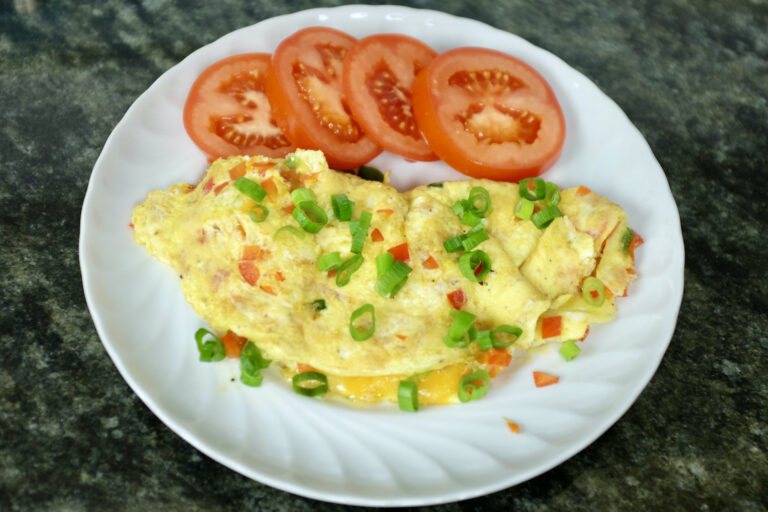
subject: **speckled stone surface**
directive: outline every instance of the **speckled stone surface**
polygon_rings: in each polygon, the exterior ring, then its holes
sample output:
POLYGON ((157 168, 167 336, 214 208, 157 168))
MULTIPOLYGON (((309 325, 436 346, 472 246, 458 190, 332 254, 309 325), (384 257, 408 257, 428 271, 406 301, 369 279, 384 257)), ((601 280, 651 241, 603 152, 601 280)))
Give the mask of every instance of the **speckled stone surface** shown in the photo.
MULTIPOLYGON (((675 335, 655 377, 624 417, 593 444, 562 465, 522 485, 484 497, 438 507, 442 510, 764 510, 768 508, 768 271, 765 243, 768 221, 768 3, 764 0, 730 2, 679 0, 664 2, 617 0, 535 2, 531 1, 447 0, 406 2, 477 19, 517 34, 554 53, 585 74, 619 104, 645 136, 666 173, 681 214, 686 249, 685 294, 675 335)), ((164 0, 79 2, 72 0, 7 0, 0 4, 0 305, 0 510, 334 510, 342 507, 294 496, 254 482, 205 457, 162 424, 143 404, 122 379, 100 343, 85 304, 78 262, 79 212, 93 165, 108 135, 130 104, 163 72, 197 48, 237 28, 277 15, 336 2, 164 0)))

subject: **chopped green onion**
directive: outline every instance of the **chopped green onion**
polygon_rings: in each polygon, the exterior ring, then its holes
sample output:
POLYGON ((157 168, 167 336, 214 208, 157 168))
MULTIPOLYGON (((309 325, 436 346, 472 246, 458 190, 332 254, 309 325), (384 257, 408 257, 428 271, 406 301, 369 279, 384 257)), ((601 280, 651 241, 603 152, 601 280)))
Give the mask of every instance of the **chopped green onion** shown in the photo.
POLYGON ((362 252, 363 247, 368 234, 368 230, 373 215, 370 212, 363 210, 359 219, 350 222, 350 231, 352 235, 352 242, 350 252, 358 254, 362 252))
POLYGON ((269 214, 269 210, 264 206, 260 204, 255 204, 251 210, 249 215, 252 221, 259 223, 265 221, 269 214), (257 209, 261 211, 261 215, 257 215, 255 212, 257 209))
POLYGON ((400 409, 407 412, 418 412, 418 387, 413 381, 401 380, 398 389, 398 404, 400 409))
POLYGON ((385 274, 392 266, 394 262, 394 255, 388 252, 385 252, 377 255, 376 259, 377 279, 381 279, 385 274))
POLYGON ((241 352, 240 359, 241 374, 240 381, 249 386, 256 387, 260 386, 263 380, 263 376, 259 374, 261 369, 265 369, 270 365, 271 360, 264 359, 258 347, 251 341, 247 341, 241 352))
POLYGON ((317 202, 317 198, 315 194, 312 189, 306 188, 297 188, 292 191, 291 194, 294 204, 297 206, 302 202, 306 201, 317 202))
POLYGON ((483 187, 474 186, 470 191, 468 202, 470 211, 476 215, 481 216, 492 211, 490 195, 487 189, 483 187))
POLYGON ((605 301, 605 288, 602 281, 594 277, 589 277, 584 280, 582 287, 582 295, 586 303, 595 307, 601 307, 605 301))
POLYGON ((341 265, 342 261, 339 251, 326 254, 322 255, 317 261, 318 270, 323 271, 329 271, 337 269, 341 265))
POLYGON ((435 182, 427 185, 428 187, 439 188, 443 188, 444 184, 443 182, 435 182))
POLYGON ((296 208, 293 210, 292 215, 302 228, 309 233, 318 233, 328 221, 327 215, 323 209, 316 203, 311 201, 303 201, 296 205, 296 208))
POLYGON ((491 270, 491 261, 489 256, 482 250, 477 250, 466 252, 459 257, 459 269, 466 278, 474 282, 482 282, 491 270))
POLYGON ((631 228, 627 227, 625 231, 622 235, 621 242, 621 246, 622 250, 625 254, 629 254, 629 249, 633 240, 635 235, 631 228))
POLYGON ((363 179, 370 181, 374 181, 383 182, 384 178, 384 175, 381 171, 374 167, 368 166, 360 166, 358 173, 358 176, 363 179))
POLYGON ((527 178, 519 181, 519 195, 524 198, 533 201, 545 198, 546 192, 546 186, 544 180, 540 178, 527 178), (528 187, 528 183, 532 181, 536 189, 532 192, 528 187))
POLYGON ((276 240, 279 235, 284 232, 288 232, 300 238, 305 238, 306 234, 294 226, 290 225, 285 225, 287 226, 283 226, 276 231, 273 236, 273 240, 276 240))
POLYGON ((459 217, 462 223, 471 227, 477 226, 482 221, 482 216, 478 215, 471 211, 469 200, 460 200, 455 203, 452 208, 453 212, 459 217))
MULTIPOLYGON (((368 339, 375 333, 375 312, 373 304, 368 303, 355 310, 351 315, 350 319, 349 328, 351 336, 357 341, 363 341, 368 339), (357 319, 364 315, 369 315, 370 327, 361 330, 356 324, 357 319)), ((363 322, 368 319, 367 317, 363 322)))
POLYGON ((545 182, 545 198, 547 206, 556 206, 561 201, 561 197, 558 186, 550 182, 545 182))
POLYGON ((216 362, 224 359, 226 352, 223 342, 213 333, 204 328, 201 328, 196 331, 195 336, 196 343, 200 354, 200 361, 207 362, 216 362), (209 335, 213 338, 206 341, 202 342, 206 335, 209 335))
POLYGON ((342 263, 337 269, 336 282, 337 286, 342 287, 349 283, 352 274, 358 270, 362 264, 364 260, 361 255, 354 255, 342 263))
POLYGON ((355 203, 349 200, 345 194, 336 194, 331 197, 332 206, 335 217, 340 221, 350 221, 354 208, 355 203))
POLYGON ((562 344, 559 350, 559 354, 567 361, 570 361, 577 357, 582 350, 577 346, 573 340, 568 340, 562 344))
POLYGON ((291 153, 287 155, 286 156, 284 160, 284 164, 287 168, 291 169, 295 169, 298 165, 300 161, 298 157, 295 154, 291 153))
POLYGON ((265 190, 256 182, 243 177, 238 177, 233 184, 236 189, 251 199, 257 202, 262 201, 267 194, 265 190))
POLYGON ((473 324, 476 316, 468 312, 452 309, 450 313, 453 318, 453 322, 448 333, 444 336, 443 340, 446 345, 450 347, 466 347, 477 338, 477 332, 473 324))
POLYGON ((459 235, 446 240, 445 240, 443 244, 446 252, 451 253, 460 251, 463 247, 462 243, 465 235, 459 235))
POLYGON ((313 371, 307 371, 295 375, 292 380, 292 386, 295 393, 309 397, 313 397, 324 394, 328 391, 328 384, 327 377, 321 373, 313 371), (313 386, 303 386, 302 384, 308 381, 319 383, 313 386))
POLYGON ((503 349, 509 347, 517 341, 522 334, 522 329, 518 327, 504 324, 498 326, 490 331, 490 336, 493 347, 497 349, 503 349), (505 338, 497 338, 497 335, 502 333, 511 335, 513 339, 505 338))
POLYGON ((515 215, 519 218, 526 220, 530 219, 534 209, 534 203, 526 198, 521 198, 518 202, 515 207, 515 215))
POLYGON ((488 240, 489 237, 484 227, 479 225, 474 228, 464 235, 462 242, 462 246, 465 251, 469 251, 484 241, 488 240))
POLYGON ((488 390, 490 379, 490 374, 486 371, 481 369, 463 377, 460 382, 458 397, 461 402, 464 403, 480 399, 486 395, 488 390), (476 381, 481 381, 481 386, 476 385, 476 381))
POLYGON ((530 217, 535 226, 540 229, 544 229, 546 227, 557 217, 563 216, 559 209, 555 206, 547 206, 547 207, 535 213, 530 217))
POLYGON ((393 297, 404 285, 409 274, 413 270, 401 260, 397 260, 391 265, 377 281, 374 288, 378 293, 384 297, 393 297))
POLYGON ((478 331, 477 336, 477 344, 481 351, 486 351, 492 348, 493 344, 490 330, 484 330, 482 331, 478 331))
POLYGON ((311 304, 312 307, 315 312, 318 312, 323 310, 327 308, 326 303, 324 299, 315 299, 311 304))

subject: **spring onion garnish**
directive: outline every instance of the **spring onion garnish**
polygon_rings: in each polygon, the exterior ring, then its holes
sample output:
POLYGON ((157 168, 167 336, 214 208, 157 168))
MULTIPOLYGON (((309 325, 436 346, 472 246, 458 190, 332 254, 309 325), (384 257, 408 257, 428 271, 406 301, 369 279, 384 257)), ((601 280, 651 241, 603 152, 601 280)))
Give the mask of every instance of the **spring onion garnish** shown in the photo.
POLYGON ((464 239, 464 235, 460 235, 451 238, 444 241, 444 247, 446 252, 450 253, 457 252, 463 249, 462 243, 464 239))
POLYGON ((546 227, 557 217, 563 216, 559 209, 555 206, 548 206, 543 209, 535 213, 530 217, 535 226, 540 229, 544 229, 546 227))
POLYGON ((354 208, 355 203, 349 200, 345 194, 336 194, 331 197, 332 206, 335 217, 340 221, 350 221, 354 208))
POLYGON ((324 299, 316 299, 310 304, 314 311, 317 312, 324 310, 327 307, 324 299))
POLYGON ((311 201, 303 201, 296 205, 296 208, 293 210, 292 215, 302 228, 309 233, 318 233, 328 221, 327 213, 316 203, 311 201))
POLYGON ((448 347, 466 347, 477 338, 477 332, 473 324, 476 316, 468 312, 452 309, 450 313, 453 318, 453 322, 448 333, 444 336, 443 340, 448 347))
POLYGON ((527 178, 519 181, 519 195, 524 198, 533 201, 545 198, 546 192, 546 186, 544 181, 540 178, 527 178), (530 191, 528 183, 532 181, 534 185, 534 191, 530 191))
POLYGON ((490 374, 486 371, 481 369, 463 377, 460 382, 458 397, 461 402, 464 403, 480 399, 486 395, 487 393, 490 380, 490 374), (480 381, 480 386, 476 383, 480 381))
POLYGON ((328 384, 327 377, 321 373, 313 371, 307 371, 295 375, 292 380, 292 386, 295 393, 309 397, 313 397, 324 394, 328 391, 328 384), (306 382, 310 382, 310 386, 301 385, 306 382), (312 382, 316 383, 313 387, 311 384, 312 382))
POLYGON ((629 249, 633 240, 635 235, 631 228, 627 227, 625 231, 622 235, 621 242, 621 246, 622 250, 625 254, 629 254, 629 249))
POLYGON ((349 330, 352 337, 357 341, 363 341, 369 339, 375 331, 375 312, 373 304, 368 303, 355 310, 350 316, 349 330), (357 321, 360 317, 364 317, 361 321, 357 321), (365 327, 367 324, 369 327, 365 327))
MULTIPOLYGON (((377 292, 384 297, 392 297, 405 285, 408 275, 413 269, 400 260, 396 260, 387 269, 378 279, 374 287, 377 292)), ((378 256, 377 263, 378 265, 378 256)))
POLYGON ((482 187, 474 186, 470 191, 468 202, 470 211, 478 216, 482 216, 492 211, 490 196, 488 190, 482 187))
POLYGON ((247 341, 242 350, 240 357, 241 376, 240 381, 249 386, 256 387, 260 386, 263 380, 263 376, 259 373, 261 369, 265 369, 270 365, 271 360, 264 359, 258 347, 251 341, 247 341))
POLYGON ((443 182, 435 182, 427 185, 428 187, 439 188, 443 188, 444 184, 443 182))
POLYGON ((361 255, 354 255, 342 263, 337 269, 336 282, 337 286, 342 287, 349 283, 352 274, 358 270, 362 264, 364 260, 361 255))
POLYGON ((457 215, 463 224, 472 227, 476 226, 482 221, 482 216, 478 215, 471 211, 469 200, 460 200, 455 203, 452 208, 453 212, 457 215))
POLYGON ((605 300, 605 287, 601 280, 594 277, 589 277, 584 280, 582 287, 582 295, 585 301, 591 306, 598 307, 602 306, 605 300))
POLYGON ((299 158, 294 154, 293 153, 286 155, 286 156, 284 160, 284 164, 287 168, 292 169, 294 169, 298 166, 299 162, 299 158))
POLYGON ((491 261, 489 256, 482 250, 476 250, 462 254, 459 259, 459 268, 464 276, 471 281, 476 282, 482 282, 491 270, 491 261))
POLYGON ((490 336, 493 348, 500 349, 504 349, 510 346, 516 342, 522 334, 522 329, 518 327, 504 324, 498 326, 490 331, 490 336), (506 334, 511 336, 500 336, 506 334))
POLYGON ((294 203, 297 207, 301 202, 307 201, 314 202, 318 202, 316 196, 312 189, 306 188, 297 188, 292 191, 291 194, 294 203))
POLYGON ((558 186, 550 182, 545 182, 545 199, 547 206, 555 206, 561 201, 561 197, 558 186))
POLYGON ((358 176, 363 179, 370 181, 374 181, 383 182, 384 178, 384 174, 376 168, 369 166, 360 166, 358 173, 358 176))
POLYGON ((482 225, 479 225, 474 228, 464 235, 462 242, 462 246, 465 251, 469 251, 484 241, 490 239, 485 229, 482 225))
POLYGON ((318 270, 323 271, 329 271, 337 269, 342 264, 342 260, 339 252, 334 252, 322 255, 317 261, 318 270))
POLYGON ((476 341, 481 351, 487 351, 493 347, 493 344, 490 330, 477 331, 477 337, 476 341))
POLYGON ((268 217, 269 211, 266 207, 260 204, 255 204, 251 210, 249 215, 252 221, 259 223, 264 221, 268 217), (257 209, 261 213, 259 214, 256 213, 257 209))
POLYGON ((567 361, 570 361, 577 357, 582 350, 577 346, 573 340, 568 340, 562 344, 559 350, 559 354, 567 361))
POLYGON ((273 236, 273 240, 277 239, 280 234, 284 232, 288 232, 300 238, 305 238, 306 234, 294 226, 290 225, 285 225, 287 226, 283 226, 276 231, 273 236))
POLYGON ((350 222, 350 232, 352 236, 352 242, 350 252, 358 254, 362 252, 362 249, 368 234, 368 230, 373 215, 369 211, 362 210, 359 219, 350 222))
POLYGON ((400 409, 407 412, 418 412, 418 390, 417 386, 413 381, 401 380, 398 389, 398 404, 400 409))
POLYGON ((515 207, 515 215, 519 218, 526 220, 530 219, 534 209, 534 203, 526 198, 521 198, 518 202, 515 207))
POLYGON ((391 268, 394 262, 394 255, 388 252, 385 252, 377 255, 376 259, 377 279, 381 279, 386 272, 391 268))
POLYGON ((267 194, 265 189, 264 189, 256 182, 243 177, 238 177, 233 184, 233 185, 237 190, 256 202, 262 201, 267 194))
POLYGON ((200 361, 207 362, 216 362, 222 360, 226 355, 226 351, 223 342, 213 333, 204 328, 199 328, 195 334, 195 338, 200 355, 200 361), (209 335, 213 338, 206 341, 202 342, 206 335, 209 335))

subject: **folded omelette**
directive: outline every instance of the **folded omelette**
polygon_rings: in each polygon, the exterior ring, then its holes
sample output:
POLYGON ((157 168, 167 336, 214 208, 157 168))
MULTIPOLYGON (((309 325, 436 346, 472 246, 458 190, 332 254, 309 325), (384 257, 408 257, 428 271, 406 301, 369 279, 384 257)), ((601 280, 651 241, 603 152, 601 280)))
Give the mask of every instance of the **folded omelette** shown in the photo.
POLYGON ((633 257, 626 244, 627 216, 619 206, 584 187, 560 191, 559 215, 544 230, 514 214, 520 199, 518 185, 477 179, 417 187, 402 194, 384 182, 366 181, 353 174, 330 170, 321 152, 298 150, 289 161, 259 157, 234 157, 216 160, 198 185, 177 184, 164 191, 153 191, 133 211, 135 238, 150 254, 177 271, 186 298, 203 320, 218 334, 230 333, 250 340, 289 377, 309 368, 327 376, 331 393, 359 403, 397 400, 398 383, 405 378, 417 383, 420 403, 455 403, 460 378, 480 368, 494 374, 509 360, 498 356, 548 343, 583 339, 590 323, 607 322, 616 315, 615 296, 622 296, 635 277, 633 257), (490 206, 481 223, 488 237, 477 246, 488 256, 490 269, 480 282, 468 279, 459 262, 462 251, 447 252, 444 241, 470 232, 453 206, 467 198, 473 187, 483 187, 490 197, 490 206), (335 218, 331 197, 343 194, 354 203, 351 219, 371 216, 360 255, 363 262, 341 287, 335 272, 318 269, 318 258, 337 251, 344 262, 352 256, 353 231, 349 222, 335 218), (459 309, 473 314, 478 332, 506 324, 522 330, 513 345, 503 349, 482 350, 476 343, 451 347, 444 339, 454 321, 451 311, 459 309), (377 292, 377 256, 389 251, 412 269, 394 297, 377 292), (316 233, 305 232, 291 213, 296 207, 294 190, 309 188, 316 203, 325 213, 328 222, 316 233), (375 331, 366 341, 356 341, 350 334, 350 316, 367 303, 375 309, 375 331), (597 277, 605 286, 605 299, 599 307, 586 301, 581 287, 587 277, 597 277), (258 183, 267 194, 258 204, 234 184, 239 177, 258 183), (544 326, 548 319, 558 319, 556 331, 544 326))

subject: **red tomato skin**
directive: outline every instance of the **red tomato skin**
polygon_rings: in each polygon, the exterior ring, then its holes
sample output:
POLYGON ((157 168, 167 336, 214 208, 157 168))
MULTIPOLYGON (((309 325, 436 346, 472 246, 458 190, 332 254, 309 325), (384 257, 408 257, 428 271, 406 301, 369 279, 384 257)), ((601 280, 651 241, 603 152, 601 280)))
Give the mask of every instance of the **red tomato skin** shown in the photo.
MULTIPOLYGON (((408 159, 419 161, 433 161, 438 159, 420 133, 418 140, 401 133, 390 127, 382 117, 378 104, 366 87, 365 82, 366 78, 372 71, 372 67, 380 62, 385 62, 390 69, 400 63, 391 61, 392 58, 403 60, 407 57, 413 61, 407 64, 412 70, 417 66, 423 70, 437 54, 433 49, 416 39, 401 34, 376 34, 359 40, 351 47, 344 60, 343 86, 345 94, 349 101, 348 105, 355 119, 363 128, 368 136, 384 149, 408 159)), ((410 83, 401 83, 398 79, 398 84, 409 90, 414 77, 410 77, 410 83)))
POLYGON ((376 157, 382 150, 370 139, 364 135, 354 143, 350 143, 326 133, 324 128, 317 122, 309 107, 299 96, 298 89, 290 69, 292 62, 288 62, 295 47, 301 45, 304 40, 325 36, 349 47, 357 40, 345 33, 325 27, 311 27, 298 31, 281 42, 273 54, 265 79, 265 91, 273 110, 276 123, 287 137, 297 148, 322 150, 330 167, 338 170, 354 169, 376 157))
POLYGON ((517 182, 524 178, 538 176, 550 168, 559 158, 565 138, 565 119, 552 89, 541 77, 539 100, 552 104, 557 118, 553 121, 561 125, 562 133, 556 150, 545 158, 527 165, 509 166, 493 165, 460 151, 452 141, 438 119, 437 110, 437 96, 431 92, 430 83, 433 79, 431 75, 436 66, 460 52, 474 52, 495 54, 512 60, 524 68, 538 74, 531 66, 511 56, 490 49, 466 47, 447 51, 440 55, 426 68, 417 75, 412 88, 414 112, 419 128, 427 140, 430 147, 442 160, 458 171, 475 178, 483 178, 501 181, 517 182))
MULTIPOLYGON (((216 103, 215 99, 203 97, 210 92, 207 87, 211 81, 219 82, 221 78, 217 74, 228 69, 235 71, 246 71, 249 67, 258 69, 263 76, 266 72, 270 58, 270 54, 260 53, 246 53, 232 56, 213 63, 200 74, 193 84, 186 100, 183 115, 183 120, 186 131, 194 143, 204 152, 213 158, 240 155, 263 155, 274 158, 282 157, 296 148, 292 146, 287 146, 275 149, 262 145, 248 149, 227 142, 211 132, 208 116, 211 113, 198 107, 205 102, 216 103)), ((230 109, 237 105, 229 105, 230 109)))

